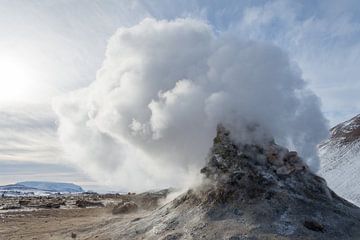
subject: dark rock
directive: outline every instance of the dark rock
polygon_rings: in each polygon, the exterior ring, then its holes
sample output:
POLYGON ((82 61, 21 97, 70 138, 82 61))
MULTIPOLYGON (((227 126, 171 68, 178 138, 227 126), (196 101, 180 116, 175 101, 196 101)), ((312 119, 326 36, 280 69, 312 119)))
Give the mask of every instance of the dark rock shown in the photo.
POLYGON ((181 233, 172 233, 174 234, 170 234, 164 237, 162 240, 177 240, 182 238, 183 234, 181 233))
POLYGON ((23 206, 27 206, 30 202, 30 200, 24 200, 22 199, 18 201, 19 205, 23 206))
POLYGON ((315 221, 311 220, 306 220, 303 225, 308 229, 313 230, 311 231, 323 232, 324 230, 324 226, 321 224, 315 221))
POLYGON ((230 240, 256 240, 258 239, 254 237, 240 236, 233 236, 228 239, 230 240))
POLYGON ((135 219, 131 220, 131 222, 135 222, 141 220, 141 218, 133 218, 135 219))
POLYGON ((104 207, 104 204, 101 202, 97 202, 91 201, 80 199, 81 200, 77 200, 75 204, 76 206, 81 208, 92 207, 104 207))
POLYGON ((51 203, 42 204, 44 205, 39 205, 39 208, 61 208, 59 207, 63 204, 59 203, 55 203, 49 202, 51 203))

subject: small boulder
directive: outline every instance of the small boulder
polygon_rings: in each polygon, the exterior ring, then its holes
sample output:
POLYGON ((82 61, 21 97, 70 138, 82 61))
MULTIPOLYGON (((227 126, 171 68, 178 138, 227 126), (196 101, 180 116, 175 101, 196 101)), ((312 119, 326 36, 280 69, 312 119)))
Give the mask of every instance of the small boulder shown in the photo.
POLYGON ((29 205, 30 201, 31 200, 20 199, 18 202, 20 206, 25 206, 29 205))

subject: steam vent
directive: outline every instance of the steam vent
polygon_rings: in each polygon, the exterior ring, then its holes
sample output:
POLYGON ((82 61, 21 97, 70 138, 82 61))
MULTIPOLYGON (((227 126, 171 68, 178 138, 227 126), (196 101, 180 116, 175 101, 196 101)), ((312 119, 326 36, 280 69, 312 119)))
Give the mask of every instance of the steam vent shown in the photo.
POLYGON ((271 141, 263 146, 244 144, 235 144, 231 137, 231 133, 219 124, 213 146, 210 151, 207 164, 201 171, 205 177, 202 185, 189 191, 130 226, 120 231, 120 236, 132 239, 162 239, 166 240, 187 239, 227 239, 232 240, 253 239, 360 239, 360 209, 354 205, 341 198, 328 188, 324 179, 312 173, 296 152, 289 151, 271 141))

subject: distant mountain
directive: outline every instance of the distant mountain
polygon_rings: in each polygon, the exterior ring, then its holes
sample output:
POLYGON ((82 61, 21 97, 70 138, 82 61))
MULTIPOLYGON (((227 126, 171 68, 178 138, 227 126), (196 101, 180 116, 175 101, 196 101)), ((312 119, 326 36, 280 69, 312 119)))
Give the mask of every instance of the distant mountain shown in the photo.
POLYGON ((43 190, 47 191, 56 192, 67 192, 71 193, 76 192, 84 192, 84 190, 79 186, 72 183, 51 182, 31 181, 26 181, 24 182, 18 182, 17 184, 30 188, 34 188, 43 190))
POLYGON ((351 119, 342 123, 341 123, 330 129, 331 137, 319 146, 319 150, 321 162, 321 166, 320 175, 326 179, 329 186, 332 189, 341 196, 351 201, 360 206, 360 114, 351 119))
POLYGON ((0 186, 0 191, 26 191, 24 190, 29 191, 37 191, 40 189, 26 187, 26 186, 18 184, 10 184, 8 185, 0 186))
POLYGON ((72 183, 47 182, 35 181, 28 181, 24 182, 19 182, 15 184, 0 186, 0 194, 8 196, 16 195, 14 196, 29 195, 46 195, 54 193, 75 193, 84 192, 84 190, 79 186, 72 183))

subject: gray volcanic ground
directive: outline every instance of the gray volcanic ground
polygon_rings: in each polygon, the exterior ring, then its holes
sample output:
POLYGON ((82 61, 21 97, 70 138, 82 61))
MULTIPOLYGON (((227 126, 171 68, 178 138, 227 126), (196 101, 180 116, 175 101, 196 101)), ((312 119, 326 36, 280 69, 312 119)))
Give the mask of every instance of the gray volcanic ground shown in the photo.
POLYGON ((8 214, 2 224, 5 228, 2 232, 6 239, 15 239, 33 234, 41 239, 62 239, 66 238, 91 239, 158 239, 168 240, 185 239, 322 239, 360 239, 360 208, 337 196, 326 184, 325 180, 314 174, 296 153, 278 145, 271 139, 262 145, 256 144, 240 143, 233 140, 230 132, 220 124, 206 165, 201 171, 204 176, 202 183, 166 204, 165 197, 170 191, 120 196, 93 196, 76 202, 76 206, 82 209, 63 210, 46 212, 40 211, 19 217, 15 214, 8 214), (44 228, 42 232, 31 227, 30 219, 47 219, 41 224, 44 228), (18 226, 11 219, 24 222, 25 226, 30 227, 15 233, 8 228, 18 226), (104 205, 99 209, 95 201, 104 205), (54 221, 59 221, 58 226, 54 227, 54 221))

